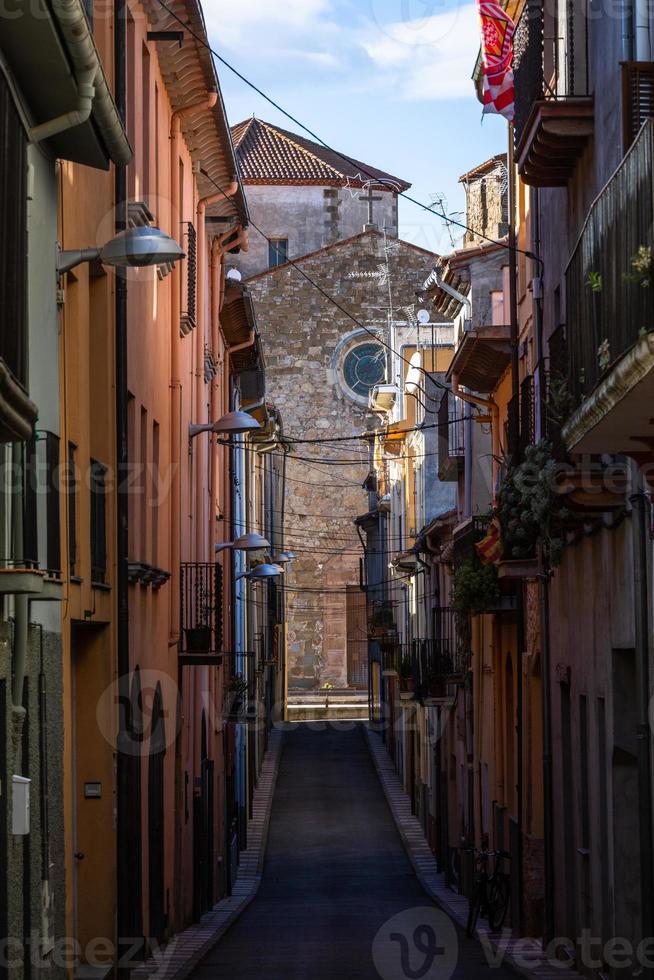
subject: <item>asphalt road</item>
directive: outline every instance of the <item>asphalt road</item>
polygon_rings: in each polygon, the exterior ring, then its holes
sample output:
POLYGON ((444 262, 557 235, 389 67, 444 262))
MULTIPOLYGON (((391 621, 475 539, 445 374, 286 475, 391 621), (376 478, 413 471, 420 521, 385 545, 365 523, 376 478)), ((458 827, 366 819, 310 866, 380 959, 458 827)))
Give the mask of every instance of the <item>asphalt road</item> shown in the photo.
POLYGON ((398 835, 360 728, 349 731, 314 731, 299 724, 287 733, 273 805, 264 875, 257 898, 192 974, 193 980, 380 980, 491 980, 515 975, 502 968, 490 968, 478 943, 471 941, 429 900, 415 876, 398 835))

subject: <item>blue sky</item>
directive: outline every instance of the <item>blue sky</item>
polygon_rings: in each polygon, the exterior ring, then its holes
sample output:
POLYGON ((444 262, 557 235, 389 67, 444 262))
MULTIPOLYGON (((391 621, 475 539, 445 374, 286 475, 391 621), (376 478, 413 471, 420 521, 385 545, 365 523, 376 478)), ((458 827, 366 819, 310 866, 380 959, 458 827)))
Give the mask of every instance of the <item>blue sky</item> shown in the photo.
MULTIPOLYGON (((480 43, 475 3, 446 0, 271 0, 203 0, 207 26, 213 47, 251 80, 336 149, 412 182, 411 195, 430 204, 435 195, 444 193, 450 213, 463 209, 463 195, 459 175, 507 146, 506 121, 493 115, 481 122, 481 108, 475 96, 471 75, 480 43)), ((253 115, 293 130, 293 125, 221 65, 217 67, 231 124, 253 115)), ((444 223, 403 200, 400 206, 400 236, 439 253, 451 250, 451 241, 444 223)))

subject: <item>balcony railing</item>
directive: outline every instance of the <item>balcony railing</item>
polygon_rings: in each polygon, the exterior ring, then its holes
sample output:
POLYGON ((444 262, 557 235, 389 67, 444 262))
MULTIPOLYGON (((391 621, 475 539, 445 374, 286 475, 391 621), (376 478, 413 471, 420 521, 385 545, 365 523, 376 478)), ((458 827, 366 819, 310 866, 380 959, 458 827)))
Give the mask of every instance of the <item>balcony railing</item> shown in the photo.
POLYGON ((545 13, 540 0, 528 0, 518 23, 514 38, 514 54, 515 108, 514 131, 518 168, 525 182, 538 186, 564 186, 570 177, 577 160, 593 130, 593 109, 589 86, 586 13, 576 4, 568 4, 569 14, 565 18, 545 13))
POLYGON ((441 399, 438 414, 439 480, 444 481, 457 481, 464 457, 464 428, 462 404, 451 392, 445 391, 441 399))
POLYGON ((180 592, 181 634, 179 649, 181 657, 189 662, 199 658, 207 658, 209 662, 220 663, 223 641, 223 611, 222 566, 217 563, 182 563, 180 570, 180 592))
POLYGON ((525 449, 529 446, 534 444, 535 440, 535 396, 534 379, 532 375, 529 375, 523 379, 520 388, 520 420, 519 441, 520 453, 524 454, 525 449))
POLYGON ((642 333, 654 328, 654 285, 650 284, 651 272, 651 250, 654 243, 653 139, 654 123, 650 118, 646 123, 616 172, 592 205, 566 272, 568 375, 570 390, 578 401, 586 397, 617 359, 636 343, 642 333))

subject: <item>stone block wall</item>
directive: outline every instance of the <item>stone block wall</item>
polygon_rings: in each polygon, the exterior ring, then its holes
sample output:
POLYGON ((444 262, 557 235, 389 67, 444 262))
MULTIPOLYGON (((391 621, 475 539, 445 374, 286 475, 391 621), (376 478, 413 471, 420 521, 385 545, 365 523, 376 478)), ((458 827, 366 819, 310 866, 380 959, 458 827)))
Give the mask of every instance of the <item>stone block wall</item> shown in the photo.
MULTIPOLYGON (((367 442, 355 441, 330 443, 293 442, 287 467, 285 545, 298 555, 285 577, 287 608, 289 689, 314 689, 329 684, 339 687, 348 685, 347 654, 346 586, 358 583, 363 550, 352 520, 369 509, 367 494, 362 485, 369 469, 367 442), (327 464, 328 459, 348 462, 327 464)), ((249 280, 266 359, 268 399, 282 412, 287 437, 292 441, 351 437, 380 424, 380 420, 348 397, 340 375, 336 350, 341 340, 361 328, 330 302, 292 267, 285 266, 249 280)), ((386 251, 384 236, 372 230, 354 240, 334 245, 303 262, 302 269, 358 321, 388 340, 389 282, 396 319, 406 319, 416 300, 415 293, 432 268, 435 256, 394 239, 386 251)))

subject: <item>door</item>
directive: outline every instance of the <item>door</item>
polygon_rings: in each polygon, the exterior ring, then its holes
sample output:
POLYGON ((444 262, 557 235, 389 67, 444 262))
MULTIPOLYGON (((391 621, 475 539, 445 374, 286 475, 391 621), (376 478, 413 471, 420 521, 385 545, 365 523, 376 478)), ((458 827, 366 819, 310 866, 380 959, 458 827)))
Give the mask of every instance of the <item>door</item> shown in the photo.
POLYGON ((368 652, 366 595, 358 586, 348 586, 346 600, 347 658, 347 664, 348 686, 368 690, 368 652))
POLYGON ((95 937, 113 937, 115 929, 114 916, 115 902, 116 832, 114 824, 114 742, 116 703, 112 693, 111 654, 109 631, 105 628, 74 623, 71 634, 71 670, 72 798, 71 803, 72 829, 73 905, 75 937, 83 951, 95 937))

